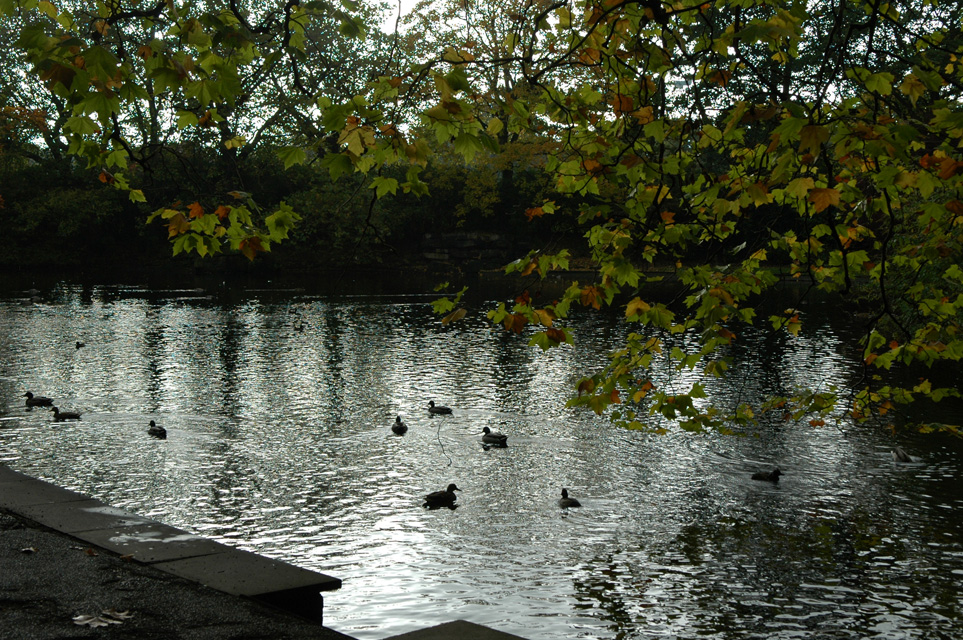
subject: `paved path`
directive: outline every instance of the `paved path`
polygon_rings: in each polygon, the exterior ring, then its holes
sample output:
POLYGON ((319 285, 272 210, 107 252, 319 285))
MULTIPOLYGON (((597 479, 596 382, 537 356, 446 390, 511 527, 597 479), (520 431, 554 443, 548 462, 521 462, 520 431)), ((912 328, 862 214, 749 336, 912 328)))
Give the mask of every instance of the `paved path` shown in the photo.
MULTIPOLYGON (((296 639, 354 640, 321 624, 323 602, 321 592, 341 586, 338 579, 233 548, 115 508, 87 497, 23 475, 0 463, 0 637, 4 640, 39 640, 73 638, 160 640, 213 640, 296 639), (97 624, 76 625, 75 620, 97 624)), ((456 621, 397 637, 406 640, 510 640, 518 637, 464 621, 456 621)))

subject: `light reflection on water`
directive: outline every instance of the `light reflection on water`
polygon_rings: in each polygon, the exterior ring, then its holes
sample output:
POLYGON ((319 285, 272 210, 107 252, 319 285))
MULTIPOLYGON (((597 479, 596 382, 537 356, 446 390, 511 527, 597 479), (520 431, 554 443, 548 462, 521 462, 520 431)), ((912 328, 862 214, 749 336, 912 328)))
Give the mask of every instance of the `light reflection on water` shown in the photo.
MULTIPOLYGON (((625 329, 603 316, 576 319, 579 345, 543 353, 477 319, 444 328, 431 315, 426 297, 396 296, 339 298, 263 291, 222 301, 203 292, 61 287, 31 306, 11 297, 0 301, 0 456, 14 467, 152 518, 343 579, 344 588, 325 597, 325 624, 359 638, 381 638, 461 617, 529 638, 798 638, 951 638, 960 633, 963 549, 957 492, 961 446, 945 439, 901 440, 922 461, 897 467, 889 457, 894 438, 875 429, 789 424, 773 417, 750 437, 673 434, 662 437, 613 429, 604 419, 563 407, 574 380, 600 363, 625 329), (24 409, 21 395, 27 390, 55 397, 61 408, 84 412, 82 422, 52 423, 49 411, 24 409), (463 489, 457 510, 423 511, 420 497, 453 481, 463 489), (478 434, 486 424, 510 434, 510 448, 483 450, 478 434), (752 472, 778 464, 785 474, 778 486, 749 480, 752 472), (584 503, 583 509, 564 512, 554 504, 563 485, 584 503), (430 417, 424 409, 429 399, 456 408, 453 417, 430 417), (169 430, 166 442, 146 437, 150 418, 169 430), (392 435, 388 427, 398 414, 410 427, 404 438, 392 435)), ((815 322, 803 336, 766 342, 740 335, 734 374, 726 383, 707 383, 708 402, 730 406, 765 393, 788 393, 799 384, 842 384, 857 373, 841 354, 840 340, 830 327, 815 322)), ((669 369, 658 372, 661 384, 685 385, 669 369)))

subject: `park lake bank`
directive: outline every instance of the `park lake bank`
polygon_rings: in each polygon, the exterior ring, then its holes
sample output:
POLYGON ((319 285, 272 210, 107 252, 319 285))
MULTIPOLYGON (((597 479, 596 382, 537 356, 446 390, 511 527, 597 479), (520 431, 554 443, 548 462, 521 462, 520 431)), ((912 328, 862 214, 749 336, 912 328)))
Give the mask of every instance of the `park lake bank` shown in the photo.
MULTIPOLYGON (((430 309, 436 294, 400 276, 353 282, 348 276, 325 284, 259 278, 240 283, 216 280, 169 285, 40 283, 35 301, 19 279, 0 300, 0 459, 16 469, 167 524, 343 579, 343 588, 325 597, 325 624, 358 638, 380 638, 458 617, 533 639, 566 637, 791 638, 815 634, 858 638, 929 638, 958 636, 963 603, 956 587, 963 572, 963 522, 957 488, 963 450, 959 440, 849 424, 842 410, 822 428, 769 416, 745 435, 626 432, 589 412, 564 408, 576 380, 600 365, 629 328, 612 314, 578 313, 572 320, 577 344, 545 353, 488 324, 483 312, 505 298, 478 286, 465 321, 444 327, 430 309), (50 411, 23 406, 27 390, 55 398, 61 409, 83 412, 82 420, 54 423, 50 411), (456 510, 423 510, 421 497, 454 481, 461 489, 456 510), (509 434, 507 449, 485 449, 479 435, 485 425, 509 434), (776 484, 751 480, 752 473, 778 466, 785 473, 776 484), (581 509, 562 509, 556 504, 562 486, 581 501, 581 509), (166 441, 146 435, 151 418, 168 429, 166 441), (451 416, 429 416, 428 400, 453 407, 451 416), (894 463, 894 446, 909 450, 913 463, 894 463), (402 437, 389 427, 399 414, 410 428, 402 437)), ((850 348, 852 330, 829 303, 812 302, 800 337, 743 334, 730 380, 707 384, 707 401, 725 405, 813 382, 851 388, 863 373, 850 348)), ((655 372, 668 385, 685 382, 666 368, 655 372)))

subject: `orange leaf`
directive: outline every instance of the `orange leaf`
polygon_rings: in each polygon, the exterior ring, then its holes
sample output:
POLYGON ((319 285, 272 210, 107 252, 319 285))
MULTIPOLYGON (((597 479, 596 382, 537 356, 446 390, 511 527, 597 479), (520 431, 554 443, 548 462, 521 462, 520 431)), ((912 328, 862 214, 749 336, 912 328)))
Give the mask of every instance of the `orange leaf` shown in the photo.
POLYGON ((221 205, 216 208, 214 214, 219 218, 217 219, 222 220, 230 214, 231 208, 225 205, 221 205))
POLYGON ((537 262, 535 260, 531 260, 521 272, 521 276, 526 276, 530 274, 534 271, 537 266, 537 262))
POLYGON ((616 116, 620 116, 624 113, 627 113, 632 111, 634 107, 633 97, 620 94, 616 94, 613 100, 613 109, 616 116))
POLYGON ((808 200, 814 204, 815 213, 821 212, 830 206, 838 206, 840 199, 840 192, 831 188, 815 188, 809 191, 808 200))
POLYGON ((888 346, 891 350, 895 350, 896 349, 900 346, 897 340, 891 340, 888 346))
POLYGON ((674 217, 675 213, 671 211, 663 211, 660 215, 663 222, 667 224, 674 224, 674 217))
POLYGON ((523 293, 516 297, 515 302, 522 305, 529 305, 531 298, 529 293, 526 289, 523 293))
POLYGON ((189 217, 193 219, 197 219, 204 216, 204 212, 203 207, 196 201, 188 206, 189 213, 189 217))
POLYGON ((583 306, 591 306, 596 309, 601 309, 601 292, 596 286, 589 286, 581 291, 580 297, 580 301, 583 306))
POLYGON ((963 162, 955 161, 950 158, 944 158, 940 165, 941 170, 939 176, 942 180, 947 180, 957 174, 962 167, 963 169, 963 162))
POLYGON ((506 316, 503 322, 506 329, 520 334, 521 332, 528 321, 524 315, 520 314, 511 314, 506 316))
POLYGON ((190 224, 183 214, 179 213, 171 218, 168 224, 169 234, 169 239, 189 230, 190 228, 190 224))
POLYGON ((718 84, 723 87, 726 87, 733 74, 731 71, 725 70, 714 70, 709 76, 709 81, 718 84))
POLYGON ((613 389, 610 395, 610 399, 612 403, 616 404, 620 404, 621 402, 619 393, 617 389, 613 389))
POLYGON ((549 327, 545 332, 548 338, 553 341, 559 343, 564 343, 566 340, 566 336, 564 331, 560 329, 549 327))
POLYGON ((577 389, 579 396, 581 396, 583 392, 586 393, 591 393, 594 391, 595 385, 594 381, 589 378, 584 379, 578 384, 577 389))
POLYGON ((544 211, 542 207, 533 207, 525 210, 525 214, 529 221, 537 217, 544 215, 544 211))
POLYGON ((249 260, 253 261, 258 251, 263 251, 263 249, 259 238, 255 236, 242 240, 239 244, 239 249, 243 255, 247 257, 249 260))

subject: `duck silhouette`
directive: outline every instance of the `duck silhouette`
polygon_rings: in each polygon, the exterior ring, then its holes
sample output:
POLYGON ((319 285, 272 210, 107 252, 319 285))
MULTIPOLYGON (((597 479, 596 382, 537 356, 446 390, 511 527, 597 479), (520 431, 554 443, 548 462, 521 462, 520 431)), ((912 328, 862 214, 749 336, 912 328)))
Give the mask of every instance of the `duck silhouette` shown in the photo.
POLYGON ((423 506, 432 509, 443 507, 454 508, 457 497, 454 491, 460 491, 454 483, 450 483, 445 491, 438 491, 430 493, 425 496, 425 501, 423 506))
POLYGON ((430 414, 452 414, 452 409, 446 406, 436 406, 434 401, 429 401, 429 405, 428 410, 430 414))
POLYGON ((392 424, 391 429, 395 434, 399 435, 403 435, 408 429, 408 428, 398 415, 394 424, 392 424))
POLYGON ((35 396, 29 391, 22 396, 26 398, 26 406, 30 407, 39 406, 52 406, 54 401, 50 398, 41 396, 35 396))
POLYGON ((561 493, 561 497, 558 501, 558 505, 563 508, 576 507, 581 507, 580 503, 577 499, 569 497, 567 488, 562 488, 561 493))
POLYGON ((483 428, 482 437, 482 442, 491 445, 501 447, 507 447, 507 435, 496 431, 493 431, 487 426, 483 428))
POLYGON ((756 480, 774 482, 778 482, 779 478, 782 474, 782 473, 778 467, 771 471, 765 472, 757 472, 752 475, 752 479, 756 480))
POLYGON ((900 463, 910 463, 913 461, 910 455, 904 450, 898 446, 892 451, 893 461, 900 463))
POLYGON ((149 423, 149 428, 147 432, 149 435, 159 439, 166 439, 167 435, 166 428, 156 425, 155 421, 151 420, 149 423))
POLYGON ((75 412, 63 412, 59 411, 58 407, 52 405, 51 410, 53 412, 55 421, 76 420, 81 419, 81 413, 75 412))

